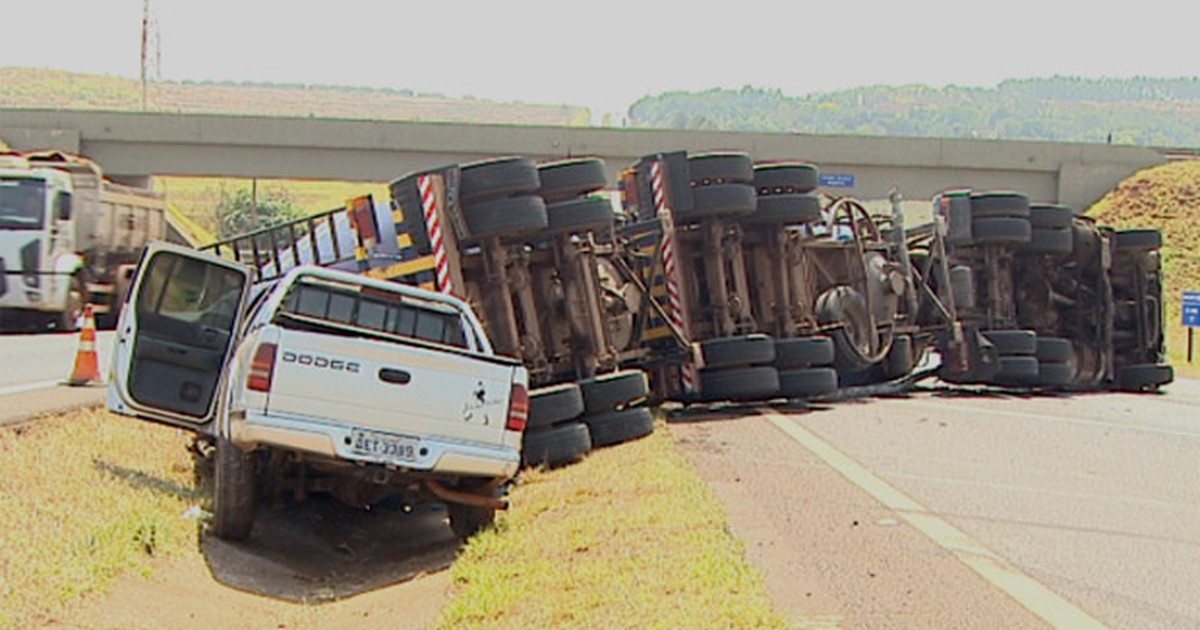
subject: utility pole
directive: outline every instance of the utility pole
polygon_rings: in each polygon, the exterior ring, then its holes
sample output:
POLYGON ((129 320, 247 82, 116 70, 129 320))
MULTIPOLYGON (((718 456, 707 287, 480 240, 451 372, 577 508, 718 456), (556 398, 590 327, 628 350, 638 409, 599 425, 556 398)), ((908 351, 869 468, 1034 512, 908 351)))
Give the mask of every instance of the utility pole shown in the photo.
POLYGON ((143 0, 140 58, 142 96, 141 105, 142 112, 147 109, 147 77, 148 55, 149 17, 149 0, 143 0))

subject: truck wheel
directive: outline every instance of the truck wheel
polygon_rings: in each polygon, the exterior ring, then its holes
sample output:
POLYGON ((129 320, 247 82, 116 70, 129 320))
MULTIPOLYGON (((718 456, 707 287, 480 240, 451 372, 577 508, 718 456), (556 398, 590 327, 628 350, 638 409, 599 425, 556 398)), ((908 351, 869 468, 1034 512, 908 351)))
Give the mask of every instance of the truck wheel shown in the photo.
POLYGON ((972 223, 972 244, 980 245, 985 244, 1015 244, 1026 243, 1031 240, 1032 230, 1029 221, 1023 218, 1008 217, 976 218, 972 223))
POLYGON ((218 437, 215 456, 213 514, 213 531, 219 538, 232 541, 245 540, 249 535, 254 524, 256 505, 256 470, 254 453, 244 451, 226 439, 218 437))
POLYGON ((1033 228, 1068 228, 1073 224, 1074 212, 1070 207, 1059 204, 1035 204, 1030 206, 1029 220, 1033 228))
POLYGON ((1128 230, 1120 230, 1115 232, 1115 248, 1120 251, 1130 251, 1160 249, 1162 245, 1162 236, 1160 231, 1156 229, 1130 229, 1128 230))
POLYGON ((756 199, 753 187, 745 184, 735 183, 733 184, 721 184, 692 188, 694 205, 690 210, 677 212, 678 221, 683 222, 721 216, 738 216, 752 214, 756 208, 756 199))
POLYGON ((982 336, 995 346, 999 356, 1034 356, 1037 351, 1037 337, 1035 332, 1030 330, 990 330, 981 332, 982 336))
POLYGON ((463 214, 471 237, 478 239, 489 237, 515 236, 544 230, 548 223, 545 205, 541 198, 533 195, 525 195, 482 202, 463 207, 463 214))
POLYGON ((832 339, 835 347, 835 365, 839 371, 848 373, 861 371, 871 366, 871 336, 876 333, 871 329, 865 299, 862 294, 850 287, 844 285, 827 290, 818 297, 816 307, 818 322, 823 325, 841 325, 827 333, 832 339))
POLYGON ((1000 369, 993 378, 993 382, 1003 384, 1032 384, 1036 382, 1039 372, 1039 365, 1035 356, 1000 356, 1000 369))
POLYGON ((775 340, 775 367, 782 370, 828 365, 834 363, 835 353, 833 341, 829 337, 823 336, 810 336, 775 340))
POLYGON ((705 368, 714 369, 772 363, 775 359, 775 344, 772 338, 763 334, 752 334, 743 336, 719 338, 702 341, 700 346, 705 368))
POLYGON ((700 397, 708 401, 750 401, 767 399, 778 395, 780 387, 778 372, 774 367, 751 367, 700 371, 701 390, 700 397))
POLYGON ((743 219, 744 222, 759 223, 798 224, 821 220, 822 216, 820 198, 814 195, 804 194, 787 194, 785 195, 771 195, 758 197, 755 211, 743 219))
POLYGON ((527 430, 538 429, 578 417, 584 413, 584 399, 579 387, 573 383, 562 384, 533 390, 529 393, 530 405, 529 414, 526 426, 527 430))
MULTIPOLYGON (((496 509, 455 503, 447 503, 446 505, 449 523, 452 530, 460 540, 466 540, 494 522, 496 509)), ((463 489, 468 491, 472 489, 468 487, 463 489)))
POLYGON ((1063 256, 1071 254, 1073 250, 1072 230, 1061 228, 1032 228, 1030 241, 1021 245, 1021 249, 1030 253, 1063 256))
POLYGON ((1121 367, 1117 369, 1116 385, 1119 390, 1132 392, 1155 391, 1161 386, 1173 382, 1173 367, 1167 364, 1135 364, 1121 367))
POLYGON ((742 153, 704 153, 689 156, 688 161, 690 177, 693 186, 699 187, 732 183, 752 184, 754 180, 754 170, 752 158, 748 154, 742 153))
POLYGON ((1072 363, 1039 361, 1038 366, 1038 373, 1036 379, 1036 384, 1042 386, 1063 386, 1068 385, 1074 382, 1077 372, 1076 368, 1072 363))
POLYGON ((835 369, 827 367, 810 368, 779 371, 778 375, 780 387, 779 391, 780 395, 792 399, 805 399, 835 392, 838 388, 838 375, 835 369))
POLYGON ((1075 361, 1075 353, 1073 345, 1070 340, 1064 338, 1046 337, 1038 336, 1036 339, 1036 346, 1035 355, 1040 362, 1065 363, 1069 363, 1075 361))
POLYGON ((522 446, 522 466, 527 467, 543 465, 554 467, 578 461, 592 449, 591 438, 586 424, 576 421, 572 421, 543 429, 528 431, 524 434, 522 446))
POLYGON ((603 161, 597 158, 586 158, 557 161, 537 165, 540 186, 536 193, 549 204, 567 200, 605 188, 608 183, 608 174, 603 161))
POLYGON ((507 157, 465 164, 461 166, 460 174, 459 199, 462 205, 516 195, 533 194, 539 187, 538 171, 533 159, 525 157, 507 157))
POLYGON ((615 215, 608 199, 592 198, 578 198, 554 203, 546 207, 547 219, 547 228, 538 234, 546 236, 558 235, 574 232, 598 231, 610 229, 615 221, 615 215))
POLYGON ((650 394, 646 373, 640 370, 625 370, 578 381, 578 386, 581 391, 585 414, 589 415, 610 412, 616 409, 626 407, 633 403, 644 400, 650 394))
POLYGON ((800 193, 809 193, 816 189, 819 184, 818 168, 811 164, 799 162, 784 162, 780 163, 759 164, 755 166, 753 183, 760 196, 800 193))
POLYGON ((890 379, 908 375, 915 364, 915 359, 912 335, 898 334, 893 337, 893 343, 886 356, 882 366, 885 378, 890 379))
POLYGON ((1030 216, 1030 202, 1028 196, 1023 193, 1010 191, 988 191, 971 194, 970 201, 971 215, 973 219, 1010 217, 1026 218, 1030 216))
POLYGON ((638 407, 619 411, 612 411, 600 414, 585 416, 582 421, 588 426, 592 441, 593 449, 630 441, 651 434, 654 429, 654 419, 650 409, 643 407, 638 407))

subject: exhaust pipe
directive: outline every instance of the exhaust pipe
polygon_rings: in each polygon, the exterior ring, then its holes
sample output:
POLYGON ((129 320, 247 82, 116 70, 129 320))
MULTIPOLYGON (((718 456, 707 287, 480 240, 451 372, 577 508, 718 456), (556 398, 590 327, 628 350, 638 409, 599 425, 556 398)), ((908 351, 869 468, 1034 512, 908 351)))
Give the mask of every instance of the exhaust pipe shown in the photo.
POLYGON ((427 488, 438 498, 445 502, 456 503, 478 507, 502 510, 508 510, 508 503, 506 499, 495 497, 490 493, 495 487, 494 483, 484 487, 489 494, 479 494, 448 488, 437 481, 430 479, 425 482, 427 488))

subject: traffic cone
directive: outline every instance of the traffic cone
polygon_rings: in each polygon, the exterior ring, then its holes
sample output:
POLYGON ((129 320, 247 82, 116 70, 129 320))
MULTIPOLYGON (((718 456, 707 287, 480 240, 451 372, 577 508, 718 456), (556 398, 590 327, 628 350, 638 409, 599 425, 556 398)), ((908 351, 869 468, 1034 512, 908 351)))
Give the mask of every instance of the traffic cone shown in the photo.
POLYGON ((79 345, 72 372, 67 383, 72 386, 78 386, 85 385, 92 381, 97 381, 101 380, 96 349, 96 333, 93 309, 91 304, 85 305, 79 345))

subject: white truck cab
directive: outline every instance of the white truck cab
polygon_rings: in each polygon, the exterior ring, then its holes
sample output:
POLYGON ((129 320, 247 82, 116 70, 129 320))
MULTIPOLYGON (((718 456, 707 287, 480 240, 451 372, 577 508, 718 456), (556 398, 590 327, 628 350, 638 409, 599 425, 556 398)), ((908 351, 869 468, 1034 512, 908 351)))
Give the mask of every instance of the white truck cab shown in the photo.
POLYGON ((265 486, 302 496, 322 489, 351 504, 365 506, 396 496, 407 502, 434 499, 447 503, 452 527, 464 538, 488 523, 503 505, 498 490, 518 471, 522 436, 528 411, 527 372, 517 361, 495 355, 480 323, 467 304, 452 296, 330 269, 302 265, 269 282, 252 285, 249 267, 180 246, 155 242, 144 252, 118 327, 107 405, 112 411, 186 429, 215 447, 214 531, 233 540, 248 537, 254 520, 254 496, 265 486))

